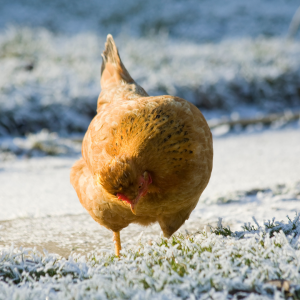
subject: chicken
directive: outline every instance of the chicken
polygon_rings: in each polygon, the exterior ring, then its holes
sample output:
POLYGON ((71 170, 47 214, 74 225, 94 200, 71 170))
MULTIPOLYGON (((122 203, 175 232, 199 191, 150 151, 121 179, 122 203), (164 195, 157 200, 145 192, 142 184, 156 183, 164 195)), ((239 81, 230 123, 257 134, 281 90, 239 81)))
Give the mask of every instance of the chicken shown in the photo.
POLYGON ((132 79, 122 62, 112 36, 108 34, 104 51, 102 55, 103 59, 101 70, 101 84, 102 90, 98 99, 97 114, 91 122, 83 140, 82 149, 82 158, 74 164, 71 170, 71 181, 81 203, 95 221, 113 231, 115 242, 115 252, 118 257, 121 248, 120 237, 120 231, 131 223, 137 223, 145 226, 155 222, 159 223, 165 237, 169 238, 189 217, 209 181, 212 170, 213 154, 212 135, 205 119, 199 109, 192 104, 183 99, 168 95, 151 97, 132 79))

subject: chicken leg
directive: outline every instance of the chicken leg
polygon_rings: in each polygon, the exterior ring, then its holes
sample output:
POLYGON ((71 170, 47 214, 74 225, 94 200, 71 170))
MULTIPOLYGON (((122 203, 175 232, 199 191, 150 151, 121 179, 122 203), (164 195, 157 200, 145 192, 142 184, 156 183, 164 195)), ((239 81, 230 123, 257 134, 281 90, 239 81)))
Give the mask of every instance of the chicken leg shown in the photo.
POLYGON ((113 238, 115 245, 115 255, 119 257, 120 252, 121 248, 120 234, 119 230, 118 232, 113 232, 113 238))

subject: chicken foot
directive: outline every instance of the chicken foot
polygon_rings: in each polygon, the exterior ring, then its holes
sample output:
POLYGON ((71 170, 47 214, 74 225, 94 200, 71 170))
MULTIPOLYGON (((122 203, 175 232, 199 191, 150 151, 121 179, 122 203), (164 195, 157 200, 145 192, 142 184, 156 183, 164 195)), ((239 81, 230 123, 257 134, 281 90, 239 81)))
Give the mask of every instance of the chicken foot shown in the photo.
POLYGON ((119 257, 120 252, 121 248, 120 234, 119 230, 118 232, 113 232, 113 238, 115 245, 115 255, 119 257))

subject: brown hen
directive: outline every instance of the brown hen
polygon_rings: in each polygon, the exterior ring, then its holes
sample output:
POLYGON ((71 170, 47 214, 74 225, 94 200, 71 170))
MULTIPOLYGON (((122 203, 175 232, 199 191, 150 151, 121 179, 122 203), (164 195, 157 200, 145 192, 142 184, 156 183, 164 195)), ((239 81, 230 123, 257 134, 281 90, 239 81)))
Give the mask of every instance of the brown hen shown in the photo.
POLYGON ((212 135, 205 119, 200 111, 192 104, 181 98, 166 95, 151 97, 132 79, 122 62, 112 36, 108 34, 105 49, 102 55, 101 82, 102 91, 98 99, 97 114, 91 123, 84 138, 82 148, 82 158, 75 163, 71 171, 71 182, 76 191, 80 201, 95 221, 114 232, 116 256, 121 248, 119 232, 131 223, 137 223, 143 225, 148 225, 157 221, 166 237, 170 237, 189 217, 209 181, 212 169, 213 155, 212 135))

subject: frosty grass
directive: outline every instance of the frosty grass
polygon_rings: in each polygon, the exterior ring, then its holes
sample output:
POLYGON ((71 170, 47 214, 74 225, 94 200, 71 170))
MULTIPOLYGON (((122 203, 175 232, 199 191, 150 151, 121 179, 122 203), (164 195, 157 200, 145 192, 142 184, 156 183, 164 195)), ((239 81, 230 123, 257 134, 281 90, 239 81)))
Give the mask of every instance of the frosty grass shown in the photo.
POLYGON ((9 248, 1 250, 0 263, 0 299, 161 299, 278 299, 285 298, 300 299, 300 214, 292 219, 288 218, 287 222, 267 221, 261 227, 254 218, 254 224, 245 224, 242 231, 232 232, 229 227, 223 227, 221 220, 216 228, 186 235, 178 234, 168 240, 161 237, 146 241, 141 235, 138 245, 126 247, 122 250, 120 259, 114 256, 111 251, 99 249, 96 253, 89 253, 85 256, 72 254, 66 259, 46 252, 42 254, 33 249, 16 249, 13 245, 9 248), (272 283, 275 279, 287 280, 289 287, 287 291, 276 288, 272 283))
MULTIPOLYGON (((246 38, 235 40, 226 40, 216 44, 209 43, 199 44, 192 41, 179 41, 166 38, 163 35, 151 38, 133 38, 122 35, 116 39, 123 61, 133 77, 150 95, 169 94, 182 97, 205 109, 219 108, 234 111, 238 105, 254 105, 267 112, 276 112, 299 106, 300 56, 300 43, 296 41, 286 41, 282 38, 246 38)), ((0 76, 0 135, 23 135, 29 132, 37 132, 44 128, 63 134, 85 131, 96 111, 96 104, 100 89, 100 80, 101 52, 103 51, 105 38, 92 32, 70 36, 55 34, 45 29, 9 27, 4 33, 0 33, 0 57, 1 69, 5 76, 0 76)))

